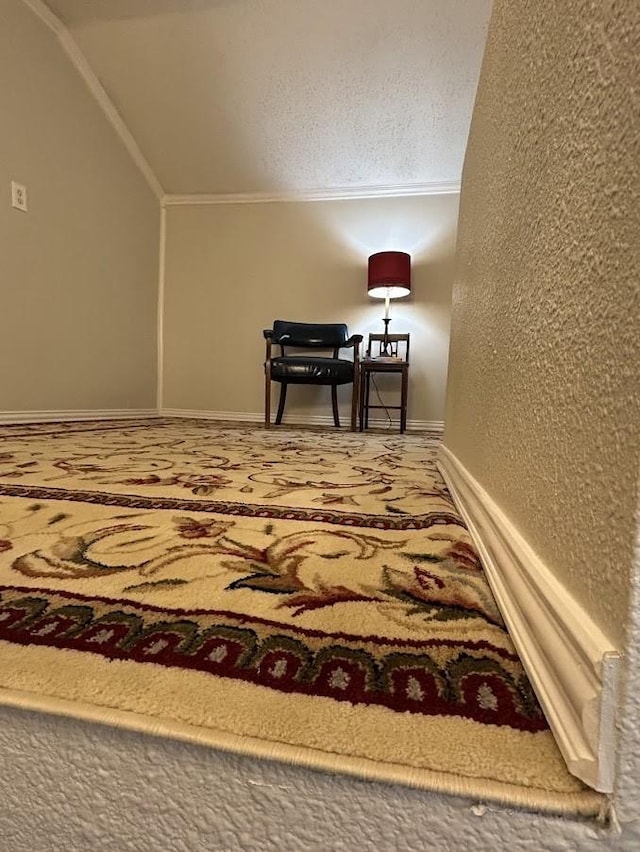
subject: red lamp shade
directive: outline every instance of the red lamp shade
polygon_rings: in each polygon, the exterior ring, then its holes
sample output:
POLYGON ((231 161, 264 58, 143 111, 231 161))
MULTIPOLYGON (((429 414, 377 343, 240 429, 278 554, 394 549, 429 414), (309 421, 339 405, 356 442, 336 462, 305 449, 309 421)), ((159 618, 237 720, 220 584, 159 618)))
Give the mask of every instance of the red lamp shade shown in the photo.
POLYGON ((377 298, 399 298, 409 295, 411 288, 411 259, 409 254, 397 251, 385 251, 371 255, 368 260, 368 295, 377 298))

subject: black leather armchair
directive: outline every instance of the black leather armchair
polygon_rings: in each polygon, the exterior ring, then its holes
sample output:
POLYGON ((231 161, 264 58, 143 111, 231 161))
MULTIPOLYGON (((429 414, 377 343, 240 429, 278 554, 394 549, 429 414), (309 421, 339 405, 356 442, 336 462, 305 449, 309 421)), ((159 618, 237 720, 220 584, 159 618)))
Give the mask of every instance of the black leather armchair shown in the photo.
POLYGON ((266 343, 265 370, 265 427, 270 428, 271 394, 271 381, 279 382, 281 387, 279 403, 275 423, 281 424, 289 384, 331 385, 334 425, 340 427, 337 397, 337 385, 352 383, 351 430, 355 432, 358 403, 359 379, 358 362, 362 335, 349 336, 346 324, 316 324, 292 322, 278 320, 273 323, 273 329, 265 329, 263 333, 266 343), (340 349, 353 348, 353 360, 339 358, 340 349), (273 343, 280 345, 281 355, 272 357, 273 343), (287 355, 287 346, 296 350, 310 350, 287 355), (331 350, 331 355, 320 355, 321 350, 331 350))

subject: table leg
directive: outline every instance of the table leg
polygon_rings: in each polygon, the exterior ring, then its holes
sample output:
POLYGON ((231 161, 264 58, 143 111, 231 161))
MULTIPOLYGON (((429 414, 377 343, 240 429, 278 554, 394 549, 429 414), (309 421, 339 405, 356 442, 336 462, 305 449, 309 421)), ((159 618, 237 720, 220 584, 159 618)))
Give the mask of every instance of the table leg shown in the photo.
POLYGON ((401 403, 401 413, 400 432, 404 433, 406 429, 407 409, 408 381, 408 368, 405 367, 402 371, 401 403))
POLYGON ((366 372, 366 395, 364 415, 364 421, 365 429, 368 429, 369 425, 369 411, 370 389, 371 372, 368 369, 366 372))

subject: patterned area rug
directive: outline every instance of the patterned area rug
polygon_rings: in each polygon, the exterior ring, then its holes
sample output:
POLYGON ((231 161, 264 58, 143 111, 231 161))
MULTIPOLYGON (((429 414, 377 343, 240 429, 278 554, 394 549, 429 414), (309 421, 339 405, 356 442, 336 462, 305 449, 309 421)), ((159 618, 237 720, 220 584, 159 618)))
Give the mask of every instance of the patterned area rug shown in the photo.
POLYGON ((567 772, 501 618, 468 533, 435 466, 437 441, 429 436, 276 429, 188 420, 4 426, 0 433, 0 701, 74 715, 324 769, 563 813, 597 814, 604 801, 567 772))

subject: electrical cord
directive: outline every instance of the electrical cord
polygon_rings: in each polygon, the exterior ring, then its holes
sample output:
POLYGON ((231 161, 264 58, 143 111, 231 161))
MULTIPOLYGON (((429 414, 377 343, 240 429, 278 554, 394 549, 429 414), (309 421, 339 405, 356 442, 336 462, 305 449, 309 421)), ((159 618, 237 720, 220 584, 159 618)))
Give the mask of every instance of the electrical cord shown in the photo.
POLYGON ((370 378, 373 384, 375 390, 376 396, 380 404, 383 408, 387 416, 388 422, 387 429, 391 429, 393 424, 392 418, 390 412, 382 398, 379 389, 375 380, 375 375, 371 374, 370 378))

